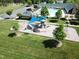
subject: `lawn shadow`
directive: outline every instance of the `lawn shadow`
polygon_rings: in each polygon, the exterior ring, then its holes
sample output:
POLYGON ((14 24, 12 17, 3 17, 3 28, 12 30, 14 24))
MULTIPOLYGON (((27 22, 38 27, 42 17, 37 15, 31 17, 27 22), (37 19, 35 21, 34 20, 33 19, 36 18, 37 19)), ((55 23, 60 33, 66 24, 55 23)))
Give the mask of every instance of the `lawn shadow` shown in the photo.
POLYGON ((57 40, 51 39, 47 39, 49 40, 46 40, 42 42, 45 48, 56 48, 59 43, 57 40))

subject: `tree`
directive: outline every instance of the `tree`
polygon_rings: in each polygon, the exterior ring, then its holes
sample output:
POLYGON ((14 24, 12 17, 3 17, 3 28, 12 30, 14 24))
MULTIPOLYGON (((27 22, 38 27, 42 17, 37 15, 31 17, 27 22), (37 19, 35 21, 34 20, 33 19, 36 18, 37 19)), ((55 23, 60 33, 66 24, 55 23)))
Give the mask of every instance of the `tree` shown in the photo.
POLYGON ((56 16, 59 20, 61 18, 62 14, 62 12, 60 8, 56 13, 56 16))
POLYGON ((44 16, 48 16, 49 14, 47 7, 46 6, 42 8, 41 11, 41 15, 44 16))
POLYGON ((20 0, 21 3, 25 4, 26 2, 26 0, 20 0))
POLYGON ((53 3, 55 1, 53 0, 48 0, 48 3, 53 3))
POLYGON ((7 4, 6 0, 0 0, 1 5, 6 6, 7 6, 7 4))
POLYGON ((21 13, 17 13, 18 18, 21 19, 23 15, 21 13))
POLYGON ((37 2, 38 4, 42 2, 42 0, 37 0, 37 2))
POLYGON ((13 3, 13 0, 6 0, 7 3, 13 3))
POLYGON ((27 2, 30 6, 32 4, 32 0, 27 0, 27 2))
POLYGON ((59 40, 63 40, 66 36, 66 35, 63 30, 63 25, 59 25, 58 29, 57 27, 56 30, 54 32, 55 39, 59 40))
POLYGON ((9 9, 11 10, 7 10, 6 12, 10 17, 11 13, 12 15, 13 9, 9 9))
POLYGON ((71 3, 75 4, 76 0, 68 0, 65 2, 70 3, 71 3))
POLYGON ((32 0, 32 3, 35 4, 42 2, 42 0, 32 0))
POLYGON ((4 6, 6 6, 10 3, 13 3, 15 1, 11 0, 0 0, 0 4, 4 6))

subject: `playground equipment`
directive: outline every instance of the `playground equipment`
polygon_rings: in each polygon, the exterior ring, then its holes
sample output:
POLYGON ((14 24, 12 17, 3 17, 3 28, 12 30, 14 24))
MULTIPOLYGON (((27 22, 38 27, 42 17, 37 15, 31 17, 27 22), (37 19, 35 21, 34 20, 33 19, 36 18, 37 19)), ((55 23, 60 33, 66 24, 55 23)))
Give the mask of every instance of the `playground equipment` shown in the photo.
POLYGON ((28 29, 32 29, 34 32, 39 28, 40 28, 44 27, 44 29, 46 25, 45 24, 46 17, 45 16, 42 16, 38 17, 32 17, 28 24, 28 29))

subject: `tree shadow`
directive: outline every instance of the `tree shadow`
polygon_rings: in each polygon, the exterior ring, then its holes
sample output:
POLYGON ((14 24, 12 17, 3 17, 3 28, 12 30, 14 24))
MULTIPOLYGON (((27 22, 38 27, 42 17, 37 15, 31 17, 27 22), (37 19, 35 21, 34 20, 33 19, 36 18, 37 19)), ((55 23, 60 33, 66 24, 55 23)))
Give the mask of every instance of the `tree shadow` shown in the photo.
POLYGON ((10 33, 9 32, 8 37, 12 37, 16 36, 16 33, 10 33))
POLYGON ((59 43, 57 40, 49 39, 47 40, 46 40, 42 42, 45 48, 56 48, 59 43))

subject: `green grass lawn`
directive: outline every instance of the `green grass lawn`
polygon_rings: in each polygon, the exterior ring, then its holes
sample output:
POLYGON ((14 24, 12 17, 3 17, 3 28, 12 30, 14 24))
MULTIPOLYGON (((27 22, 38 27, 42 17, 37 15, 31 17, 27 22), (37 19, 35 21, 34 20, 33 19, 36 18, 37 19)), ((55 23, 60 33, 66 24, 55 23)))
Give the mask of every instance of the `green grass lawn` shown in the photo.
POLYGON ((63 46, 60 48, 50 48, 52 49, 48 48, 44 48, 44 45, 42 43, 43 41, 48 39, 49 38, 34 35, 28 34, 24 34, 20 37, 15 37, 11 38, 6 35, 8 35, 10 31, 9 30, 11 26, 16 22, 14 21, 10 21, 4 20, 6 21, 0 21, 0 59, 79 59, 79 43, 67 41, 64 40, 63 42, 63 46))
POLYGON ((15 10, 23 6, 21 5, 23 4, 19 4, 13 5, 14 4, 10 4, 7 6, 0 6, 0 14, 4 13, 8 10, 13 9, 15 10))

